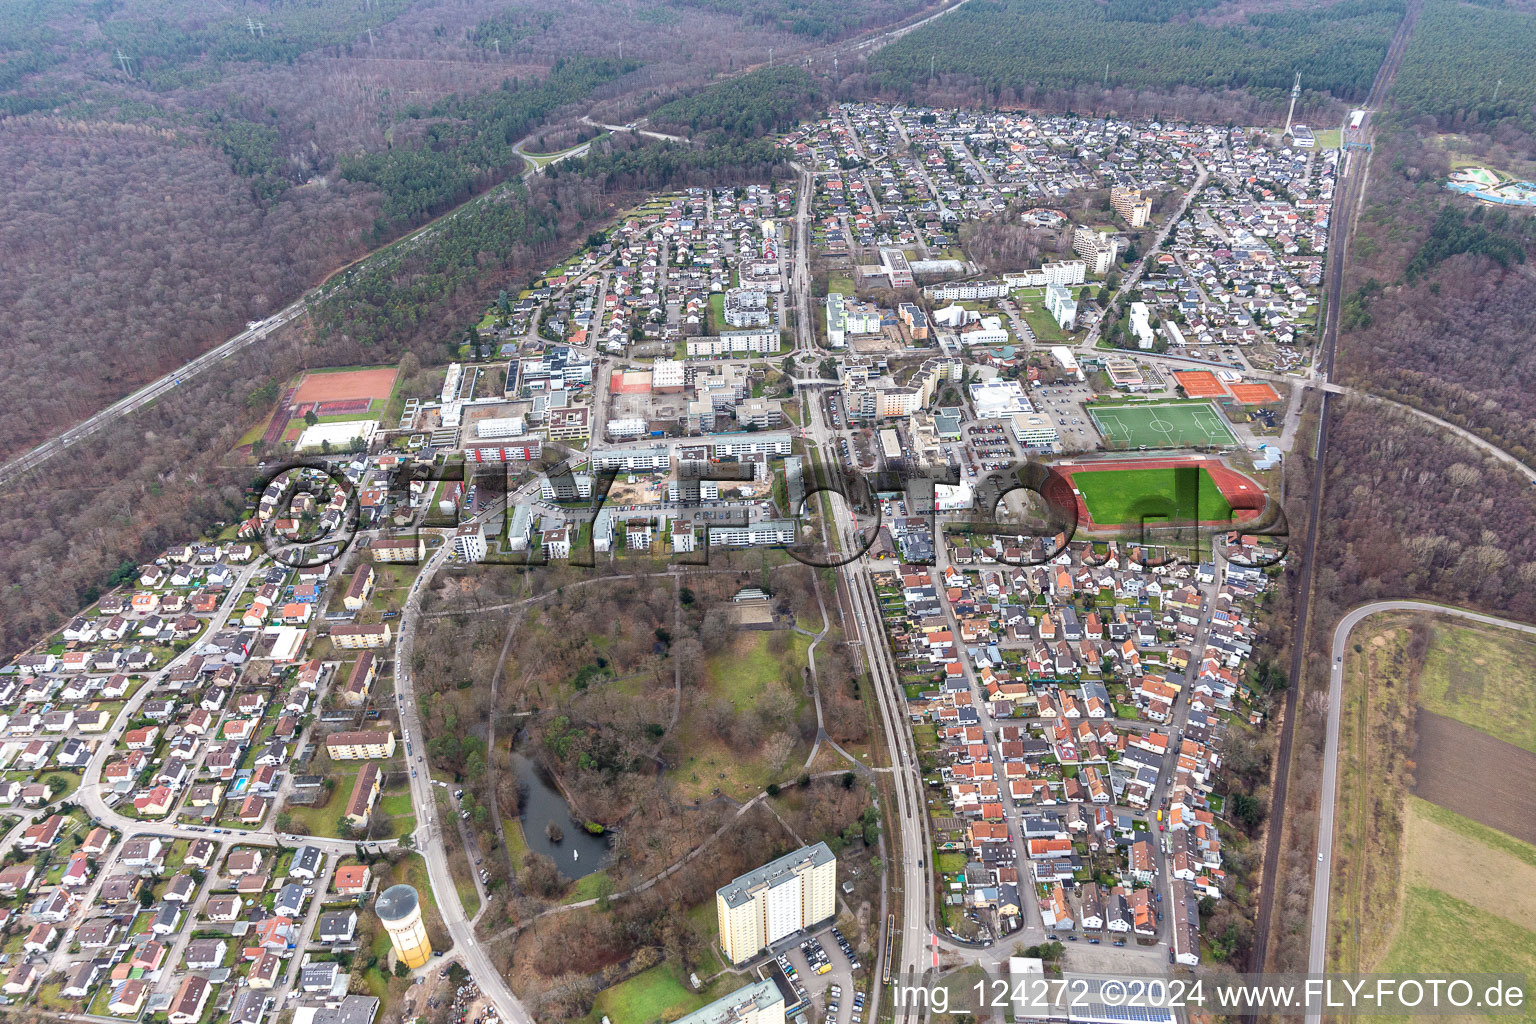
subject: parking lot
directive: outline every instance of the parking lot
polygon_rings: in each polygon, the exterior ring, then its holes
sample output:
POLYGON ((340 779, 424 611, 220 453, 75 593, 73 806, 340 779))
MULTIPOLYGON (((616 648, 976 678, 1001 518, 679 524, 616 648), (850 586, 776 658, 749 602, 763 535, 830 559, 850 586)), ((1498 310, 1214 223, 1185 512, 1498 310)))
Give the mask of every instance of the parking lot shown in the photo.
POLYGON ((992 470, 1003 469, 1018 463, 1019 459, 1018 449, 1010 434, 1010 428, 1001 420, 987 420, 967 425, 964 431, 965 440, 976 475, 982 475, 992 470))
POLYGON ((1031 399, 1042 414, 1050 416, 1058 431, 1062 450, 1066 452, 1095 450, 1101 438, 1082 405, 1096 395, 1096 389, 1085 383, 1045 386, 1032 390, 1031 399))
POLYGON ((864 1014, 867 996, 867 972, 861 969, 857 984, 849 955, 840 946, 836 929, 829 927, 808 938, 801 936, 786 941, 787 948, 780 947, 779 965, 799 992, 803 992, 810 1004, 796 1015, 797 1022, 802 1015, 808 1023, 825 1021, 829 1024, 867 1024, 864 1014))

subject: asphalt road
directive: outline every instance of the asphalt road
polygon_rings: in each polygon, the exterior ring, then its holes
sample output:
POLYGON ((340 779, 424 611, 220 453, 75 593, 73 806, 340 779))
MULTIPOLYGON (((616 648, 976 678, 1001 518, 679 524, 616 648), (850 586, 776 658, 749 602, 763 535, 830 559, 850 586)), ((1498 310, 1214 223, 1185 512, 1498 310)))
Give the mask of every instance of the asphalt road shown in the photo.
MULTIPOLYGON (((1328 713, 1319 809, 1318 834, 1319 859, 1316 868, 1312 901, 1308 973, 1319 974, 1326 970, 1326 946, 1333 846, 1333 839, 1342 702, 1342 663, 1352 630, 1367 617, 1389 611, 1419 611, 1448 616, 1536 635, 1536 626, 1431 602, 1411 600, 1390 600, 1375 602, 1356 608, 1345 615, 1334 631, 1331 649, 1328 713)), ((1307 1013, 1308 1024, 1320 1024, 1321 1013, 1307 1013)))

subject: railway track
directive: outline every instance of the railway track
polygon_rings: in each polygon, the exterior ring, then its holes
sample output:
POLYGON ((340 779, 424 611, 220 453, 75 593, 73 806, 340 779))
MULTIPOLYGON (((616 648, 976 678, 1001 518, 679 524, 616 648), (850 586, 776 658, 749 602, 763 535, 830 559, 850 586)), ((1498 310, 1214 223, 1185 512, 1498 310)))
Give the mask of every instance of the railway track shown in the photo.
MULTIPOLYGON (((1314 469, 1298 592, 1285 706, 1269 812, 1254 943, 1249 970, 1262 973, 1268 961, 1284 828, 1284 820, 1300 685, 1306 667, 1314 566, 1317 558, 1329 427, 1336 394, 1323 390, 1314 445, 1314 469)), ((1319 366, 1326 380, 1333 379, 1343 292, 1343 273, 1352 220, 1363 196, 1370 151, 1356 151, 1345 153, 1344 186, 1336 191, 1332 223, 1333 242, 1329 248, 1327 304, 1319 366)), ((1366 100, 1367 113, 1358 135, 1369 138, 1372 113, 1384 103, 1407 47, 1419 4, 1410 1, 1366 100)))

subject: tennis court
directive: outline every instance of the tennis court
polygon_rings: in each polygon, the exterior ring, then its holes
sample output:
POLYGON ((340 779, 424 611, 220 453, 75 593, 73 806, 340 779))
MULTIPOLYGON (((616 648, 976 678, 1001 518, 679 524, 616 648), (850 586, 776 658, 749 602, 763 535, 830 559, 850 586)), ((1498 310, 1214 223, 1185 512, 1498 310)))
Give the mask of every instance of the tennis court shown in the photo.
POLYGON ((1184 391, 1187 397, 1192 399, 1225 398, 1228 392, 1226 388, 1215 374, 1206 370, 1175 370, 1172 375, 1184 391))
POLYGON ((1088 410, 1107 446, 1122 448, 1224 447, 1235 445, 1237 439, 1208 402, 1194 403, 1092 407, 1088 410))

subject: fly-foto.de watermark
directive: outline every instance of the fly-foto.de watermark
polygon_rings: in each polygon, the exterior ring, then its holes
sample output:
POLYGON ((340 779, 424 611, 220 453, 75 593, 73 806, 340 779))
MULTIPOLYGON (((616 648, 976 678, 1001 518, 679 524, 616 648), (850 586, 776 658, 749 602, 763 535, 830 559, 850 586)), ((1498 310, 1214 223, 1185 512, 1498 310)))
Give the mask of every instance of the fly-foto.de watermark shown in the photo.
POLYGON ((1165 974, 1066 974, 1055 976, 1029 970, 1000 974, 969 968, 937 976, 895 978, 891 994, 893 1008, 939 1014, 970 1014, 988 1017, 1007 1010, 1017 1019, 1029 1017, 1088 1021, 1122 1017, 1113 1011, 1132 1008, 1145 1024, 1169 1024, 1182 1013, 1247 1014, 1306 1014, 1336 1016, 1474 1014, 1519 1016, 1529 1012, 1527 977, 1522 974, 1244 974, 1184 970, 1165 974))

